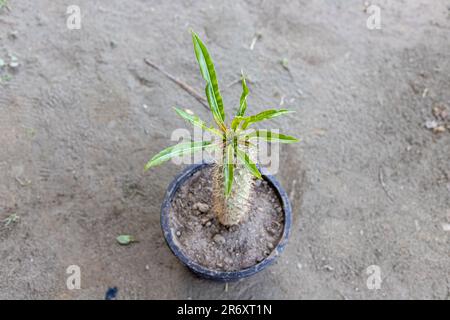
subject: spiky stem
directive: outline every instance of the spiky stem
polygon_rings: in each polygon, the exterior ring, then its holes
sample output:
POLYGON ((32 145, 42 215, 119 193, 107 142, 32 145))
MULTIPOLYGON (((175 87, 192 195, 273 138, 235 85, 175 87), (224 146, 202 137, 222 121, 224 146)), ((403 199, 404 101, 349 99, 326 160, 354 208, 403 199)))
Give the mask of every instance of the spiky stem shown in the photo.
POLYGON ((213 190, 213 209, 220 223, 228 226, 237 224, 244 220, 249 212, 251 207, 251 201, 255 179, 251 172, 240 164, 236 165, 234 173, 234 179, 230 196, 225 197, 225 194, 223 172, 223 163, 216 163, 213 168, 212 178, 213 190))

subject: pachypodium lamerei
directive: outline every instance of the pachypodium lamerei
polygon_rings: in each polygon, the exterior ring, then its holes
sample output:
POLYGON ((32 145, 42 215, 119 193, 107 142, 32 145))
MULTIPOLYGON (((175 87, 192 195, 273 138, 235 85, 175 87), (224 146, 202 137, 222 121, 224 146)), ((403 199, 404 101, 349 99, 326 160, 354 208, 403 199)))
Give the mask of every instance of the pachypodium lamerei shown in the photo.
POLYGON ((145 171, 172 158, 206 150, 213 151, 217 154, 212 173, 213 199, 213 210, 221 224, 229 226, 238 224, 245 219, 252 205, 254 184, 255 179, 261 179, 261 174, 256 165, 257 151, 257 141, 288 143, 298 142, 296 138, 273 131, 260 129, 254 130, 249 128, 252 124, 293 112, 285 109, 270 109, 254 115, 246 116, 248 89, 244 75, 242 75, 242 92, 239 105, 235 116, 227 125, 222 97, 219 88, 214 65, 206 47, 196 33, 192 32, 192 37, 196 58, 200 67, 201 74, 206 83, 205 92, 216 127, 208 125, 197 116, 185 110, 174 108, 177 114, 193 125, 210 133, 213 138, 210 140, 183 142, 165 149, 154 156, 145 166, 145 171))

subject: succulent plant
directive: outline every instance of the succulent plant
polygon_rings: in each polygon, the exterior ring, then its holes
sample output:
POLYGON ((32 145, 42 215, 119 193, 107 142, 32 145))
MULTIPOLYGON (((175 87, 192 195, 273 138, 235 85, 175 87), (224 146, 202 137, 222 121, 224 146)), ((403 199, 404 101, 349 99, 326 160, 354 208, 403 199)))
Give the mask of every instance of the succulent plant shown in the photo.
POLYGON ((213 197, 212 202, 214 211, 219 221, 224 225, 235 225, 241 222, 250 210, 255 179, 262 179, 261 174, 256 165, 256 141, 260 140, 270 142, 290 143, 297 142, 296 138, 268 130, 253 130, 249 128, 252 124, 277 117, 292 112, 285 109, 270 109, 251 116, 246 116, 248 89, 244 75, 242 73, 242 92, 238 109, 234 118, 227 125, 223 103, 219 88, 214 65, 208 50, 196 33, 192 32, 192 37, 196 58, 200 67, 201 74, 206 83, 205 92, 216 127, 209 125, 191 112, 174 107, 176 113, 194 126, 210 133, 213 138, 209 141, 199 141, 183 142, 165 149, 152 157, 145 166, 144 170, 160 164, 172 158, 205 150, 214 150, 219 154, 213 167, 212 175, 213 197))

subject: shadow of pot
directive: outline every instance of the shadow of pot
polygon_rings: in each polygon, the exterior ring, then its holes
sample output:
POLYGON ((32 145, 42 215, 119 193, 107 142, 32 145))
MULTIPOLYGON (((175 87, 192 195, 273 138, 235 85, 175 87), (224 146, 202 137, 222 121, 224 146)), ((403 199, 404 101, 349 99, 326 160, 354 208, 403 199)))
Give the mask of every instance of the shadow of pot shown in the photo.
POLYGON ((284 214, 284 223, 283 232, 279 242, 270 254, 262 261, 250 267, 236 271, 222 271, 209 269, 199 264, 184 254, 174 240, 174 234, 170 227, 170 209, 171 203, 179 187, 196 172, 210 165, 202 162, 202 164, 195 164, 188 167, 179 175, 174 179, 168 188, 161 209, 161 226, 167 244, 175 256, 195 274, 203 278, 217 281, 228 282, 235 281, 252 275, 263 270, 275 261, 283 250, 288 240, 292 221, 292 215, 290 202, 286 193, 277 180, 273 176, 262 174, 264 180, 272 187, 279 198, 284 214))

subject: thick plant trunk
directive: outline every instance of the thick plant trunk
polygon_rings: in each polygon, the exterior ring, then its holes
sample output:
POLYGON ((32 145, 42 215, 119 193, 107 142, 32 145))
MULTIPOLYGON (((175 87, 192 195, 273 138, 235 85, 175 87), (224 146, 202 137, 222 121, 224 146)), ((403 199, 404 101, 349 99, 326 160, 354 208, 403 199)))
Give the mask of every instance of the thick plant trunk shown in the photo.
POLYGON ((251 199, 253 198, 254 178, 252 174, 245 168, 241 165, 239 165, 235 168, 233 185, 231 193, 227 198, 225 195, 223 173, 223 164, 215 164, 213 170, 213 209, 220 223, 228 226, 237 224, 245 219, 251 208, 251 199))

